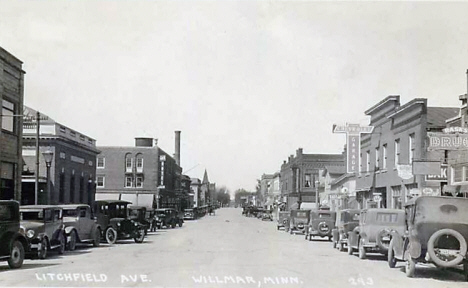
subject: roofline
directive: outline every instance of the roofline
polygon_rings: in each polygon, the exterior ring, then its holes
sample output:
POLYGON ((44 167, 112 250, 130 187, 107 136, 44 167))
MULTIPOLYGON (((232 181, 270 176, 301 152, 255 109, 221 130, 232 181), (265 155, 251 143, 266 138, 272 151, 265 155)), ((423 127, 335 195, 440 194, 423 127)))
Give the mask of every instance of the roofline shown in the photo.
MULTIPOLYGON (((400 107, 395 111, 387 116, 387 118, 391 118, 393 117, 414 105, 419 104, 426 104, 426 109, 427 107, 427 99, 425 98, 416 98, 414 99, 400 107)), ((446 108, 444 107, 439 107, 442 108, 446 108)), ((446 107, 449 108, 451 107, 446 107)))
POLYGON ((399 95, 390 95, 388 96, 373 106, 365 111, 364 113, 367 115, 371 114, 373 112, 377 109, 379 108, 386 103, 390 101, 398 101, 399 103, 400 97, 399 95))

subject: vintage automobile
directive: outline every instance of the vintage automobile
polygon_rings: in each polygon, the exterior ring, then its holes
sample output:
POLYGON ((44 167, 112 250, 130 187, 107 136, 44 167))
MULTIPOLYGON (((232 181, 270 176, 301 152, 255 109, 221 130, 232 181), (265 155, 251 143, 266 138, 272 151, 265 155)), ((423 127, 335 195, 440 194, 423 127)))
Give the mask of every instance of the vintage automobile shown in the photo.
POLYGON ((0 200, 0 261, 7 260, 9 267, 14 269, 22 266, 25 257, 25 253, 29 248, 28 242, 24 234, 20 233, 20 219, 19 204, 17 201, 7 200, 0 200))
POLYGON ((160 220, 159 226, 160 225, 159 229, 161 229, 164 227, 169 228, 175 228, 178 224, 181 228, 183 224, 183 216, 181 217, 176 209, 172 208, 159 208, 161 209, 156 209, 157 216, 160 220))
POLYGON ((338 248, 340 252, 344 250, 345 245, 347 245, 348 233, 354 230, 359 224, 359 218, 361 210, 355 209, 346 209, 337 212, 335 226, 332 230, 332 234, 333 248, 338 248))
POLYGON ((47 256, 48 250, 57 250, 59 254, 63 254, 65 249, 66 243, 65 233, 62 216, 62 208, 57 206, 49 205, 29 205, 25 206, 20 206, 21 221, 20 222, 20 229, 26 236, 30 244, 30 248, 26 256, 30 257, 34 257, 36 256, 41 259, 45 259, 47 256))
POLYGON ((391 237, 391 231, 397 231, 403 235, 405 228, 405 211, 401 209, 370 208, 361 210, 359 225, 348 234, 348 241, 347 246, 349 255, 353 254, 354 250, 358 250, 359 259, 366 259, 366 252, 375 252, 383 254, 387 254, 391 237))
POLYGON ((305 239, 311 241, 313 237, 318 236, 322 238, 327 237, 331 242, 332 235, 332 231, 335 227, 336 217, 336 212, 328 210, 317 210, 315 209, 310 211, 310 219, 308 224, 306 227, 305 235, 305 239))
POLYGON ((421 196, 410 200, 405 204, 406 224, 406 232, 396 231, 391 232, 392 238, 389 249, 388 256, 388 263, 391 268, 395 267, 397 261, 405 261, 405 272, 408 277, 413 277, 415 273, 415 266, 417 262, 432 263, 439 267, 448 268, 463 265, 464 277, 468 282, 468 261, 467 257, 468 229, 468 199, 456 197, 432 196, 421 196))
POLYGON ((273 217, 272 213, 268 210, 267 210, 263 212, 261 218, 262 221, 273 221, 273 217))
POLYGON ((151 225, 153 221, 153 219, 151 219, 151 213, 147 213, 148 209, 144 206, 138 206, 132 205, 128 207, 129 215, 129 219, 130 219, 139 223, 144 227, 145 231, 145 236, 147 233, 147 231, 151 229, 151 225))
POLYGON ((86 204, 68 204, 66 205, 59 205, 63 210, 63 220, 67 244, 66 248, 71 251, 76 250, 76 243, 88 243, 93 244, 94 248, 100 245, 101 234, 102 236, 101 228, 92 214, 90 206, 86 204))
POLYGON ((289 226, 289 216, 290 212, 288 211, 279 211, 278 214, 277 226, 277 230, 279 230, 282 226, 285 230, 287 226, 288 228, 289 226))
POLYGON ((103 233, 103 239, 107 241, 110 244, 114 244, 119 239, 126 239, 133 238, 136 243, 141 243, 144 241, 145 233, 145 227, 136 221, 129 219, 127 206, 132 203, 121 200, 99 200, 94 202, 93 211, 97 218, 97 222, 102 229, 103 233))
POLYGON ((295 209, 290 211, 289 222, 289 227, 286 228, 286 232, 289 232, 290 234, 301 233, 305 233, 306 231, 306 226, 310 219, 310 211, 312 210, 299 210, 295 209))
POLYGON ((184 220, 195 220, 196 218, 196 214, 194 209, 185 209, 184 212, 184 220))

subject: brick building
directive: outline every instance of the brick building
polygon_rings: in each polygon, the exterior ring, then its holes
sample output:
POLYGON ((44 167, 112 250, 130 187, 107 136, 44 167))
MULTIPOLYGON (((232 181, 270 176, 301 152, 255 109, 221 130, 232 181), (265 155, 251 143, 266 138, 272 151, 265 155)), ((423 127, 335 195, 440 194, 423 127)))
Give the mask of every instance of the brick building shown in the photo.
POLYGON ((181 202, 179 197, 178 199, 175 191, 181 187, 180 183, 182 172, 182 168, 177 164, 175 159, 156 145, 153 146, 153 138, 135 138, 135 147, 101 146, 97 148, 102 151, 97 157, 97 165, 96 180, 97 184, 96 199, 118 199, 130 201, 135 205, 141 205, 149 207, 168 207, 181 208, 181 202))
POLYGON ((281 194, 288 210, 296 206, 299 199, 301 199, 302 203, 316 203, 316 193, 320 192, 317 183, 321 175, 321 170, 326 166, 331 167, 344 165, 345 158, 345 154, 304 154, 302 148, 299 148, 296 152, 296 156, 292 155, 288 156, 288 161, 284 161, 281 167, 280 175, 281 183, 281 194))
POLYGON ((2 110, 0 120, 0 183, 0 200, 7 200, 14 199, 20 201, 21 197, 21 181, 22 161, 21 157, 22 137, 22 122, 23 120, 21 116, 14 116, 22 114, 23 108, 24 78, 25 73, 22 69, 22 62, 4 49, 0 47, 0 101, 2 104, 2 110))
MULTIPOLYGON (((92 138, 55 121, 46 115, 42 115, 39 127, 39 167, 38 204, 88 203, 92 205, 95 195, 96 156, 99 152, 96 147, 96 141, 92 138), (47 188, 47 175, 46 163, 42 153, 48 150, 53 151, 53 156, 50 169, 50 194, 47 188)), ((35 200, 36 152, 36 121, 31 121, 37 111, 25 106, 24 111, 25 119, 23 125, 23 147, 22 152, 24 163, 22 179, 22 187, 23 191, 21 201, 23 205, 34 204, 35 200)))
POLYGON ((401 208, 407 199, 415 195, 419 195, 424 191, 433 195, 439 195, 444 183, 439 181, 427 181, 425 175, 412 175, 412 162, 418 160, 425 161, 429 160, 442 161, 446 157, 442 151, 427 151, 427 133, 441 131, 445 126, 445 121, 457 115, 459 109, 448 107, 427 107, 427 99, 419 98, 414 99, 404 105, 400 105, 400 96, 389 96, 364 112, 370 117, 370 125, 375 127, 371 134, 363 134, 361 138, 361 156, 360 171, 356 181, 356 197, 363 208, 371 206, 401 208))

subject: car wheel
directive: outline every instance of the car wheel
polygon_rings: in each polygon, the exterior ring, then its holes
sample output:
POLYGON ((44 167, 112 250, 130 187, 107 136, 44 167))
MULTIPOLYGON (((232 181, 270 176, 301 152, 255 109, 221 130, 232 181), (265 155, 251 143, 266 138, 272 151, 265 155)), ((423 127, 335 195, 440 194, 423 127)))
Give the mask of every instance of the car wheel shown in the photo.
POLYGON ((117 239, 117 232, 114 228, 110 227, 108 227, 105 232, 105 238, 108 244, 115 244, 115 243, 117 239))
POLYGON ((138 236, 133 238, 136 243, 142 243, 144 240, 145 234, 145 230, 143 228, 139 228, 141 229, 138 229, 138 236))
POLYGON ((59 241, 60 245, 58 250, 58 254, 63 254, 66 248, 66 238, 64 234, 65 233, 60 233, 59 237, 59 241))
POLYGON ((39 249, 38 250, 38 258, 41 259, 46 259, 47 255, 48 246, 46 238, 42 238, 40 245, 41 244, 39 249))
POLYGON ((413 258, 409 255, 408 254, 408 258, 405 263, 405 272, 406 276, 411 278, 414 277, 415 273, 415 262, 413 258))
POLYGON ((365 259, 366 257, 366 251, 364 245, 364 240, 361 238, 359 241, 359 259, 365 259))
MULTIPOLYGON (((348 255, 352 255, 353 253, 353 249, 351 245, 350 246, 350 241, 351 240, 347 239, 347 251, 348 255)), ((345 244, 341 244, 342 246, 345 244)))
POLYGON ((94 233, 93 243, 93 247, 98 247, 100 246, 101 236, 101 230, 98 228, 97 228, 94 233))
POLYGON ((179 221, 179 227, 182 227, 183 223, 182 221, 179 221))
POLYGON ((73 251, 76 249, 76 245, 77 239, 76 231, 74 230, 72 230, 70 234, 70 240, 68 244, 68 250, 73 251))
POLYGON ((305 235, 305 239, 306 241, 308 237, 306 236, 308 236, 306 232, 305 235))
POLYGON ((21 242, 17 240, 16 240, 12 243, 10 251, 10 257, 8 260, 8 264, 10 268, 14 269, 19 268, 22 266, 24 258, 24 254, 25 254, 24 248, 21 242))
POLYGON ((393 238, 390 242, 388 250, 387 261, 388 259, 388 264, 390 268, 395 268, 397 260, 396 259, 394 255, 394 248, 393 250, 394 245, 394 241, 393 238))
POLYGON ((171 228, 175 228, 176 226, 176 224, 174 220, 171 225, 171 228))

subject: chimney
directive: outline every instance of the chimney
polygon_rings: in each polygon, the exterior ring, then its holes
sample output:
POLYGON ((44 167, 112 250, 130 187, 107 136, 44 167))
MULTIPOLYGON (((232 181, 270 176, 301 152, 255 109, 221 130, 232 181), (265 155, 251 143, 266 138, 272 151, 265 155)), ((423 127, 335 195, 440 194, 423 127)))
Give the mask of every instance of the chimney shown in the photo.
POLYGON ((181 131, 175 131, 175 152, 174 156, 176 163, 176 164, 180 166, 180 137, 181 131))

